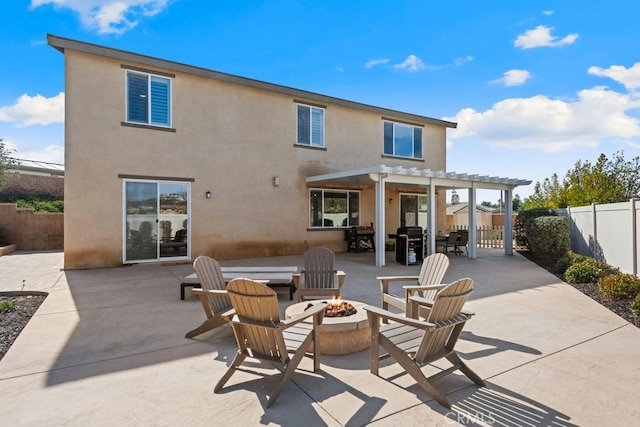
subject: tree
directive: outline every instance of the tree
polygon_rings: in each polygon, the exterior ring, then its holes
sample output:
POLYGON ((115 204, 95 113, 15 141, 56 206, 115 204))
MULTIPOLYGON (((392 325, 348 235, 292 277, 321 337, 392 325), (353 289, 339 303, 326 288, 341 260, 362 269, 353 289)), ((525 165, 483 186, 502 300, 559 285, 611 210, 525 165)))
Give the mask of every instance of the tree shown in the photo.
POLYGON ((534 192, 530 197, 526 198, 523 204, 523 209, 526 210, 541 208, 548 209, 555 209, 565 207, 567 206, 562 195, 562 187, 559 182, 558 174, 553 174, 551 178, 545 178, 542 184, 539 182, 535 183, 534 192))
POLYGON ((522 208, 523 204, 523 202, 518 194, 517 194, 513 197, 512 202, 512 208, 513 212, 517 212, 522 208))
POLYGON ((574 167, 567 172, 561 185, 556 174, 540 183, 536 183, 533 195, 524 201, 524 209, 533 209, 538 208, 555 209, 570 206, 585 206, 594 203, 613 203, 626 201, 640 195, 640 157, 635 157, 630 160, 625 160, 622 152, 616 152, 609 160, 605 154, 600 155, 594 165, 587 161, 577 161, 574 167))
POLYGON ((8 178, 8 169, 15 164, 15 161, 9 156, 12 150, 7 149, 2 139, 0 139, 0 188, 5 184, 8 178))

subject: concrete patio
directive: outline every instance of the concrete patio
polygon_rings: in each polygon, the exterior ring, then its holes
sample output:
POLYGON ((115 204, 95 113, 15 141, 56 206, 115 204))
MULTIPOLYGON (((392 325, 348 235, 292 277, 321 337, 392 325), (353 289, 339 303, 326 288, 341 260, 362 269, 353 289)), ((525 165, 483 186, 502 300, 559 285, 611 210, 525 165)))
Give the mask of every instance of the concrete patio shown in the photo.
MULTIPOLYGON (((186 301, 179 300, 179 279, 193 271, 191 265, 139 265, 113 269, 61 271, 62 253, 35 253, 17 252, 0 257, 0 291, 25 289, 47 291, 49 295, 0 364, 0 397, 3 425, 20 426, 69 425, 210 425, 353 426, 500 425, 563 426, 640 425, 640 330, 518 254, 506 257, 501 251, 479 250, 479 258, 453 257, 445 282, 464 277, 475 279, 475 290, 466 306, 477 314, 467 325, 457 347, 464 361, 486 381, 488 388, 479 388, 464 376, 455 373, 436 383, 452 404, 452 410, 439 406, 389 359, 381 365, 381 378, 369 374, 367 350, 347 355, 321 357, 321 371, 312 374, 310 360, 305 360, 274 406, 266 410, 266 396, 277 381, 277 371, 249 364, 250 372, 237 372, 220 394, 213 394, 213 385, 225 371, 237 348, 228 325, 190 340, 183 335, 205 319, 199 301, 188 292, 186 301)), ((347 274, 342 296, 378 306, 381 301, 377 275, 417 274, 419 267, 396 265, 388 252, 387 267, 375 267, 373 253, 337 253, 337 267, 347 274)), ((302 256, 221 261, 221 265, 302 265, 302 256)), ((282 311, 291 303, 284 288, 278 294, 282 311)))

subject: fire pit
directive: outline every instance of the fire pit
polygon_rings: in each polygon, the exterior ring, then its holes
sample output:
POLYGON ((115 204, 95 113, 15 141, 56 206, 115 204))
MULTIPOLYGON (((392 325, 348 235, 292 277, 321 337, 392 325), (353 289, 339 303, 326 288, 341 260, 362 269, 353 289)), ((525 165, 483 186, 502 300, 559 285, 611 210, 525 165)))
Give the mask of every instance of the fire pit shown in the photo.
POLYGON ((325 313, 325 317, 341 317, 350 316, 356 314, 357 310, 354 305, 348 302, 343 300, 339 297, 338 298, 334 298, 330 301, 328 301, 328 305, 325 313))
POLYGON ((298 303, 287 307, 284 314, 288 318, 296 316, 314 304, 327 304, 324 321, 319 327, 320 353, 333 355, 353 353, 369 347, 370 341, 370 328, 365 310, 361 309, 365 304, 357 301, 331 300, 332 301, 319 300, 298 303))

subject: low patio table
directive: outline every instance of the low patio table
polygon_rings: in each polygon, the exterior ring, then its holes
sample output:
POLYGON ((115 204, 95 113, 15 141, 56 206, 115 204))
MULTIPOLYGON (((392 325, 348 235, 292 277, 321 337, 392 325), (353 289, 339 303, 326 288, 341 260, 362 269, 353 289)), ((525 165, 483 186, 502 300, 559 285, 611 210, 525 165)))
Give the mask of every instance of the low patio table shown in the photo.
MULTIPOLYGON (((293 281, 293 276, 298 270, 298 266, 271 266, 267 267, 220 267, 221 271, 226 283, 236 278, 246 278, 265 283, 270 287, 289 287, 289 292, 290 300, 293 300, 293 295, 295 288, 293 281)), ((185 287, 193 287, 201 284, 195 272, 184 278, 181 284, 181 299, 185 300, 185 287)))

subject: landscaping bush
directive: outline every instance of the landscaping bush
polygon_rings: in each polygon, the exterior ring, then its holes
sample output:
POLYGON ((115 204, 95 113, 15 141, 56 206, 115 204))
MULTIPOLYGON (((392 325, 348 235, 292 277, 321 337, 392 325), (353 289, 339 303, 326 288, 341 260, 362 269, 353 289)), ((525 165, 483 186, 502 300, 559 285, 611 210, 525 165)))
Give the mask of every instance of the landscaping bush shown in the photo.
POLYGON ((557 216, 557 213, 551 210, 542 208, 537 208, 535 209, 531 209, 518 212, 515 222, 515 236, 517 245, 529 248, 529 243, 526 232, 526 223, 530 220, 538 217, 549 216, 557 216))
POLYGON ((640 294, 638 294, 635 299, 631 306, 631 309, 635 316, 640 317, 640 294))
POLYGON ((554 216, 544 216, 530 219, 525 225, 525 230, 531 252, 537 257, 554 264, 570 250, 570 245, 569 228, 567 218, 554 216))
POLYGON ((581 255, 574 252, 570 250, 561 257, 556 263, 554 267, 554 271, 559 274, 564 274, 569 267, 574 264, 584 261, 590 257, 581 255))
POLYGON ((640 292, 640 280, 635 275, 629 274, 613 274, 615 275, 610 275, 600 278, 598 285, 601 292, 609 296, 616 298, 635 298, 640 292))
POLYGON ((585 283, 593 283, 598 282, 600 278, 613 274, 619 273, 619 269, 609 266, 608 264, 600 262, 592 258, 587 258, 585 260, 572 265, 565 271, 565 281, 572 284, 585 283))
POLYGON ((47 193, 42 193, 32 194, 15 192, 13 193, 4 193, 0 194, 0 203, 15 203, 18 208, 28 208, 32 209, 36 212, 64 212, 64 204, 63 197, 47 193))

